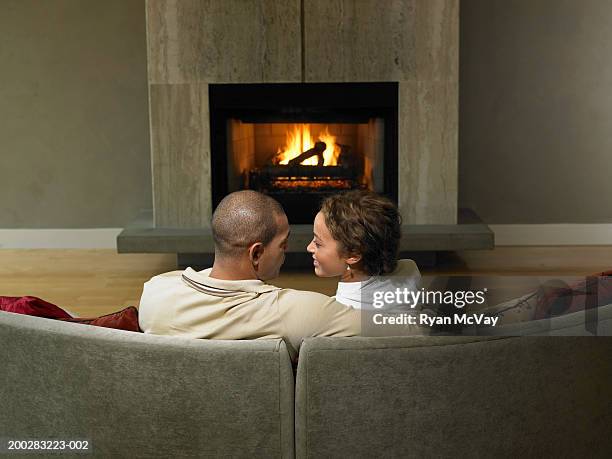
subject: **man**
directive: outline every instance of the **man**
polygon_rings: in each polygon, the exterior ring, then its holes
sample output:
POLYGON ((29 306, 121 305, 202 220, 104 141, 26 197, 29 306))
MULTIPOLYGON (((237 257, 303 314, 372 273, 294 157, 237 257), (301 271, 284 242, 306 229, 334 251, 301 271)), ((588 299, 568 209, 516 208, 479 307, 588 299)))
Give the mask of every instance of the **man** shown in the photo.
POLYGON ((239 191, 226 196, 219 204, 213 215, 212 229, 215 246, 215 258, 212 268, 197 272, 190 268, 155 276, 145 284, 140 303, 139 316, 140 327, 146 333, 213 339, 235 339, 284 338, 293 351, 297 351, 303 338, 313 336, 351 336, 360 334, 360 313, 319 293, 278 288, 264 282, 277 277, 284 261, 289 233, 288 220, 280 204, 270 197, 254 191, 239 191))

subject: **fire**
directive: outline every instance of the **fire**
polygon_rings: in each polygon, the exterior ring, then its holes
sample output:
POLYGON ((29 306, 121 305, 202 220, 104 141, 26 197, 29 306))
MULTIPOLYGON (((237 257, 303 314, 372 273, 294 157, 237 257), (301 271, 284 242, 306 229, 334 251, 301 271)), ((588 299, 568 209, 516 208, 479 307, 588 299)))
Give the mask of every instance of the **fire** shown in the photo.
MULTIPOLYGON (((336 143, 336 137, 330 134, 326 125, 316 140, 314 138, 311 133, 311 124, 297 124, 291 129, 287 128, 286 135, 286 143, 284 147, 277 150, 277 158, 278 164, 287 164, 291 159, 295 158, 304 152, 314 147, 316 141, 320 141, 326 143, 326 148, 323 153, 324 161, 323 166, 330 166, 337 165, 337 161, 340 153, 340 148, 336 143)), ((300 165, 312 165, 316 166, 319 163, 316 155, 302 161, 300 165)))

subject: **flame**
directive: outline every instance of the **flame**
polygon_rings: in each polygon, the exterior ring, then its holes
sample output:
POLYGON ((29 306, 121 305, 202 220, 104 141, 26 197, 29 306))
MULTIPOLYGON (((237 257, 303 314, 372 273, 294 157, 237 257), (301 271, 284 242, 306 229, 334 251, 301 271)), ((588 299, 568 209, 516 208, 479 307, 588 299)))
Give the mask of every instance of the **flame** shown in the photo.
MULTIPOLYGON (((277 164, 287 164, 291 159, 295 158, 304 152, 314 147, 315 141, 311 133, 311 124, 297 124, 291 129, 287 128, 286 135, 286 143, 284 147, 277 150, 277 164)), ((336 143, 336 137, 330 134, 328 126, 325 126, 316 140, 326 143, 326 148, 323 153, 324 161, 323 165, 328 166, 337 165, 337 161, 340 153, 340 148, 336 143)), ((300 165, 312 165, 316 166, 319 158, 315 155, 302 161, 300 165)))

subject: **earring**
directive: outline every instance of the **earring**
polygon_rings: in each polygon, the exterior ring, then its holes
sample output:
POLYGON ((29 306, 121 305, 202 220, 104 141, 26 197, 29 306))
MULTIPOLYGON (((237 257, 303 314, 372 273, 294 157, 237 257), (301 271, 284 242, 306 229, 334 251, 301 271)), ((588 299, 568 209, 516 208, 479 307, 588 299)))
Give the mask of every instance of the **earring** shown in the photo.
POLYGON ((352 275, 352 273, 351 268, 349 264, 347 264, 346 267, 346 272, 347 270, 349 274, 352 275))

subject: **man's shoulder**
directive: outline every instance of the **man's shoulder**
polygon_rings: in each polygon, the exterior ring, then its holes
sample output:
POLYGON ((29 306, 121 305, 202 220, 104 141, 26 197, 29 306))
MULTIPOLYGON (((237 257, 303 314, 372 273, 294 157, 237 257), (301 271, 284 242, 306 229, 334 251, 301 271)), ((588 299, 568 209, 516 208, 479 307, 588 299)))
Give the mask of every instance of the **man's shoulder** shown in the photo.
POLYGON ((176 294, 177 290, 185 287, 181 277, 183 272, 179 270, 160 274, 153 277, 144 283, 141 299, 141 305, 144 303, 157 303, 162 300, 165 301, 168 296, 176 294))
POLYGON ((359 311, 338 302, 333 298, 323 294, 315 292, 289 289, 280 289, 278 293, 278 309, 284 328, 284 333, 298 349, 302 338, 316 336, 350 336, 359 335, 361 328, 361 317, 359 311))
POLYGON ((311 308, 342 311, 351 308, 340 303, 334 298, 318 292, 283 288, 278 291, 278 299, 280 307, 292 307, 311 308))
POLYGON ((159 281, 164 281, 174 279, 180 279, 184 271, 180 270, 174 270, 176 271, 172 271, 163 273, 156 275, 149 279, 148 283, 159 281))
POLYGON ((318 303, 322 304, 330 301, 332 299, 330 297, 321 293, 312 291, 299 290, 287 288, 282 288, 278 290, 279 300, 286 301, 300 301, 318 303))

